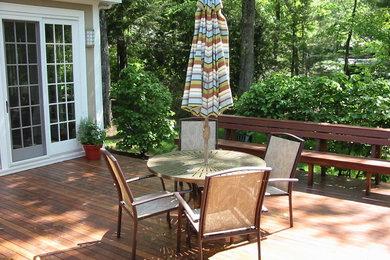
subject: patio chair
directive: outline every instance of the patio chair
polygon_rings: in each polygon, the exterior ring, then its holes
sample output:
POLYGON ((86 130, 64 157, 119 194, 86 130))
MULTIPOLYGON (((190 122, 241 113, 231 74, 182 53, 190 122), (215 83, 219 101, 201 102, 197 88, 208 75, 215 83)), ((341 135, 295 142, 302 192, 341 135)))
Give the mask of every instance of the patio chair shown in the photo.
MULTIPOLYGON (((196 117, 186 118, 180 119, 180 138, 179 149, 183 151, 188 150, 204 150, 203 128, 204 118, 196 117)), ((213 150, 217 149, 217 120, 213 118, 209 118, 210 133, 209 144, 209 149, 213 150)))
MULTIPOLYGON (((178 208, 178 201, 174 195, 174 194, 166 191, 164 183, 162 179, 161 180, 163 188, 163 191, 138 197, 134 197, 128 184, 156 176, 152 174, 140 177, 136 177, 128 180, 126 180, 119 164, 115 157, 111 153, 104 149, 100 149, 104 155, 115 185, 117 189, 119 203, 118 210, 117 235, 119 239, 121 232, 122 208, 129 214, 133 221, 132 252, 132 259, 135 259, 136 255, 136 238, 138 222, 140 220, 160 214, 167 213, 167 219, 170 229, 171 227, 169 212, 178 208)), ((188 192, 186 190, 182 193, 188 192)))
MULTIPOLYGON (((295 178, 296 169, 304 144, 304 140, 294 135, 287 133, 271 133, 268 138, 268 142, 264 159, 267 166, 272 168, 272 170, 266 192, 266 196, 288 196, 289 204, 289 215, 290 227, 293 227, 292 197, 293 182, 297 182, 299 180, 295 178)), ((263 207, 263 211, 267 211, 266 207, 263 207)))
MULTIPOLYGON (((258 258, 261 259, 260 242, 261 235, 260 230, 260 219, 263 200, 271 168, 267 167, 243 167, 222 171, 207 175, 205 181, 205 185, 200 209, 191 209, 187 203, 179 193, 174 192, 180 203, 179 212, 177 239, 177 251, 180 252, 181 243, 182 219, 185 215, 187 221, 197 233, 199 248, 199 258, 203 260, 203 241, 212 240, 240 235, 256 234, 257 238, 258 254, 258 258)), ((190 236, 188 228, 187 229, 188 238, 190 236)))
MULTIPOLYGON (((203 150, 204 148, 203 130, 204 118, 198 117, 190 117, 188 118, 184 118, 180 119, 180 131, 179 146, 179 150, 183 151, 192 150, 203 150)), ((217 149, 217 119, 213 118, 209 118, 210 136, 208 144, 209 146, 209 150, 213 150, 217 149)), ((174 181, 175 188, 175 192, 177 189, 178 182, 174 181)), ((183 183, 179 183, 182 190, 183 188, 183 183)), ((191 188, 194 189, 194 187, 191 188)))

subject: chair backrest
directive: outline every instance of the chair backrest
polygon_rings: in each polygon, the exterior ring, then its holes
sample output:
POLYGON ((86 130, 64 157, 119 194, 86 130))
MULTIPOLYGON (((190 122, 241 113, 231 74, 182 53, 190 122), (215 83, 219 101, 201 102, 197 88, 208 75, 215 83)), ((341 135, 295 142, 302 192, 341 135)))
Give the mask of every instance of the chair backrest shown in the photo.
MULTIPOLYGON (((188 118, 180 119, 180 145, 179 149, 184 151, 185 150, 200 150, 204 149, 203 129, 204 119, 205 118, 194 117, 188 118)), ((217 149, 217 120, 213 118, 209 118, 210 133, 210 137, 208 142, 209 146, 209 149, 217 149)))
MULTIPOLYGON (((271 133, 268 138, 268 142, 266 150, 264 159, 267 166, 272 168, 271 178, 293 178, 295 175, 296 169, 304 144, 304 140, 294 135, 287 133, 271 133)), ((292 185, 289 184, 289 182, 276 182, 271 184, 272 185, 287 192, 291 189, 292 185)))
POLYGON ((123 201, 125 204, 124 206, 127 210, 132 216, 136 217, 136 211, 135 207, 132 206, 134 199, 133 195, 129 187, 126 182, 126 178, 124 176, 120 166, 118 162, 114 156, 111 153, 104 149, 100 149, 103 154, 108 166, 110 170, 111 175, 114 181, 115 186, 117 189, 119 202, 123 201))
POLYGON ((259 228, 260 222, 260 217, 263 200, 271 168, 267 167, 247 167, 243 168, 237 168, 206 175, 205 185, 201 207, 200 229, 201 235, 209 233, 227 231, 250 228, 254 229, 259 228))

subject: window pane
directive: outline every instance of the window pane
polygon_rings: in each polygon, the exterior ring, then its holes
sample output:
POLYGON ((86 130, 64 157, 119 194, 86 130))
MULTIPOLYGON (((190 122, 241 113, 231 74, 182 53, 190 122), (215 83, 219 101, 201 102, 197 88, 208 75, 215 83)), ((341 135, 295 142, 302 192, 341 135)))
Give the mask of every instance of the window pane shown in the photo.
POLYGON ((20 100, 21 106, 26 106, 30 104, 29 89, 29 87, 20 87, 20 100))
POLYGON ((47 73, 48 83, 55 83, 56 78, 55 77, 55 65, 48 65, 47 68, 47 73))
POLYGON ((11 115, 11 128, 16 128, 20 127, 20 118, 19 109, 17 108, 13 109, 10 109, 11 115))
POLYGON ((59 141, 58 132, 58 125, 56 124, 52 125, 51 125, 50 129, 51 131, 51 141, 53 142, 57 142, 59 141))
POLYGON ((9 104, 11 108, 19 106, 19 94, 18 87, 10 87, 9 89, 8 87, 9 99, 9 104))
POLYGON ((72 54, 72 46, 70 45, 66 45, 65 48, 65 62, 70 63, 73 61, 72 54))
POLYGON ((69 25, 64 25, 64 31, 65 39, 65 43, 71 43, 72 41, 71 26, 69 25))
POLYGON ((29 44, 28 47, 28 63, 33 64, 33 63, 37 63, 37 51, 36 47, 38 47, 34 44, 29 44))
POLYGON ((32 131, 31 133, 32 129, 30 128, 24 128, 23 131, 23 139, 24 147, 27 147, 32 146, 32 131))
POLYGON ((27 62, 27 56, 26 45, 24 44, 18 44, 17 47, 18 64, 26 64, 27 62))
POLYGON ((69 122, 68 126, 69 128, 69 139, 75 139, 76 137, 76 131, 75 122, 69 122))
POLYGON ((57 82, 60 83, 66 82, 65 81, 65 66, 63 65, 57 65, 57 82))
POLYGON ((38 145, 42 144, 42 138, 41 127, 34 127, 33 130, 34 145, 38 145))
POLYGON ((53 30, 53 25, 49 24, 46 24, 45 27, 45 34, 46 42, 49 43, 54 43, 53 30))
POLYGON ((66 66, 66 82, 73 82, 73 65, 69 64, 67 65, 66 66))
POLYGON ((28 83, 28 71, 27 73, 28 66, 20 66, 18 67, 19 73, 19 85, 27 85, 28 83))
POLYGON ((37 65, 30 65, 29 68, 29 84, 38 84, 38 72, 37 65))
POLYGON ((22 119, 22 126, 30 126, 31 124, 30 108, 28 106, 27 108, 23 108, 21 109, 22 119))
POLYGON ((37 85, 32 85, 34 86, 30 86, 30 97, 31 105, 33 105, 40 104, 39 95, 39 89, 37 85))
POLYGON ((67 132, 68 133, 67 127, 67 123, 63 123, 61 124, 60 125, 60 139, 61 141, 69 139, 68 138, 67 132))
POLYGON ((57 109, 57 105, 50 105, 50 109, 49 107, 50 113, 49 111, 50 115, 50 122, 53 123, 58 122, 57 109))
POLYGON ((62 25, 55 25, 55 42, 58 43, 62 43, 64 42, 63 37, 63 32, 62 25))
POLYGON ((32 124, 35 125, 40 125, 41 121, 40 112, 40 107, 38 106, 33 106, 32 108, 31 106, 32 114, 32 124))
POLYGON ((75 107, 74 103, 68 103, 68 120, 74 120, 75 118, 75 107))
POLYGON ((27 28, 27 41, 30 42, 36 42, 36 37, 35 24, 31 23, 28 23, 26 24, 27 28))
POLYGON ((8 42, 15 42, 14 31, 14 23, 12 22, 4 22, 4 26, 5 34, 4 32, 5 37, 5 41, 8 42))
POLYGON ((25 31, 25 23, 21 23, 17 22, 15 23, 16 27, 16 41, 19 42, 26 42, 25 31))
POLYGON ((73 84, 69 84, 65 85, 68 87, 66 87, 67 97, 67 101, 74 101, 74 97, 73 84))
POLYGON ((46 57, 47 63, 53 63, 55 62, 55 58, 54 51, 55 50, 54 45, 48 44, 46 46, 46 57))
POLYGON ((15 45, 13 44, 6 44, 6 60, 7 64, 16 64, 16 54, 15 45))
POLYGON ((67 120, 66 115, 66 104, 60 104, 59 107, 59 121, 62 122, 66 121, 67 120))
POLYGON ((65 99, 65 85, 59 85, 57 89, 58 97, 58 102, 63 102, 67 101, 65 99))
POLYGON ((18 84, 17 81, 17 67, 15 66, 7 66, 7 72, 8 86, 14 86, 18 84))
POLYGON ((56 97, 57 97, 56 90, 56 85, 50 85, 48 86, 49 90, 48 92, 49 94, 49 103, 55 103, 57 102, 56 97))
POLYGON ((56 49, 56 62, 59 63, 64 63, 64 46, 62 45, 57 45, 55 49, 56 49))
POLYGON ((13 130, 12 133, 12 137, 13 149, 17 149, 22 147, 21 132, 21 130, 19 129, 15 130, 13 130))

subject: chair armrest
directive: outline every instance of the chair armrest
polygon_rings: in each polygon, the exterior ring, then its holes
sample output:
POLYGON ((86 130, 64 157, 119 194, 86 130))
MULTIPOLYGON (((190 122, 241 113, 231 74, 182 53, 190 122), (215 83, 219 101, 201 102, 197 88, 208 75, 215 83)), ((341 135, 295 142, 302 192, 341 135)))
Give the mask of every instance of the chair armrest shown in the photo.
POLYGON ((269 178, 268 182, 278 182, 283 181, 292 182, 296 182, 300 181, 296 178, 269 178))
POLYGON ((132 203, 133 206, 135 206, 149 202, 160 199, 172 196, 173 198, 174 194, 174 193, 170 192, 172 193, 167 193, 159 195, 155 197, 153 197, 139 201, 135 202, 132 203))
MULTIPOLYGON (((173 198, 174 194, 173 192, 169 192, 169 193, 162 194, 155 197, 153 197, 139 201, 135 202, 132 203, 133 206, 135 206, 149 202, 160 199, 172 196, 173 198)), ((184 190, 179 193, 182 194, 190 192, 192 190, 184 190)))
POLYGON ((130 183, 141 180, 154 177, 158 177, 157 176, 153 174, 149 174, 149 175, 142 176, 133 178, 126 180, 127 183, 130 183))
POLYGON ((195 223, 199 221, 199 217, 194 214, 193 211, 188 204, 179 193, 180 192, 174 192, 174 194, 187 213, 188 215, 191 219, 195 223))

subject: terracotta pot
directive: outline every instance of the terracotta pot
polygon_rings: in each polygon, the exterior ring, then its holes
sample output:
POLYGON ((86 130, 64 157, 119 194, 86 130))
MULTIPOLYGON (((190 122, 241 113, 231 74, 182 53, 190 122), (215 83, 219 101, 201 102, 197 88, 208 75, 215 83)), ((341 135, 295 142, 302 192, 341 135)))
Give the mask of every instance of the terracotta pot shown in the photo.
POLYGON ((84 152, 85 150, 86 158, 89 160, 99 160, 100 158, 101 152, 100 154, 100 149, 102 146, 103 145, 98 146, 94 145, 89 145, 83 144, 84 152))

